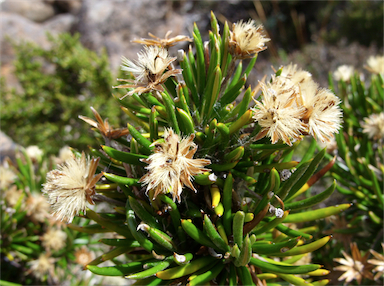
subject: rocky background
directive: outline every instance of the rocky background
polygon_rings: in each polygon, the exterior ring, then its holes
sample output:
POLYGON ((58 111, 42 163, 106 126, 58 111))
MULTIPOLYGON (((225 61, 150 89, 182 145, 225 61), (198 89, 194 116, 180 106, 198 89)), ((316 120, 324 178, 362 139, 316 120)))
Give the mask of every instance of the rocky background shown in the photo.
MULTIPOLYGON (((235 21, 243 18, 248 19, 250 15, 240 1, 175 1, 153 0, 127 0, 123 1, 103 0, 69 0, 65 1, 55 0, 36 0, 30 1, 6 0, 1 3, 1 41, 2 75, 9 77, 9 83, 17 84, 16 79, 11 79, 13 52, 9 43, 8 37, 16 41, 33 41, 44 47, 48 47, 49 44, 45 36, 47 32, 54 34, 65 32, 80 32, 82 42, 86 47, 98 51, 104 48, 108 51, 112 70, 117 70, 122 55, 128 58, 135 58, 137 53, 141 50, 141 45, 130 42, 136 38, 148 37, 148 32, 160 37, 164 37, 165 33, 170 30, 174 36, 181 34, 191 35, 194 21, 198 24, 202 31, 209 25, 210 11, 214 11, 224 19, 235 21)), ((245 1, 245 5, 252 2, 245 1)))
MULTIPOLYGON (((112 71, 118 70, 121 56, 134 59, 142 46, 131 42, 137 38, 148 37, 148 32, 163 38, 167 31, 172 30, 172 35, 191 35, 194 21, 202 31, 207 31, 209 27, 210 10, 214 11, 221 24, 225 21, 231 23, 243 19, 254 18, 258 23, 263 23, 271 40, 268 50, 260 54, 252 82, 256 82, 265 74, 269 75, 272 71, 271 66, 278 68, 281 64, 286 64, 292 61, 310 71, 322 86, 327 86, 328 71, 335 70, 341 63, 362 67, 369 56, 382 52, 382 35, 378 34, 376 41, 359 43, 353 39, 334 36, 332 45, 323 40, 333 31, 338 30, 337 21, 347 4, 343 2, 331 3, 328 12, 324 7, 327 1, 274 1, 270 2, 231 0, 223 1, 158 0, 0 0, 0 20, 1 74, 5 79, 7 86, 18 87, 17 78, 12 74, 14 54, 10 41, 32 41, 48 48, 49 43, 46 39, 46 33, 56 34, 64 32, 80 32, 82 42, 86 47, 98 51, 105 48, 109 54, 112 71), (327 13, 321 17, 323 22, 318 23, 318 13, 327 13)), ((12 150, 16 145, 3 134, 0 135, 0 157, 11 154, 6 150, 12 150)), ((184 48, 180 43, 175 49, 184 48)), ((366 22, 358 24, 367 26, 366 22)), ((359 31, 358 25, 354 30, 359 31)))

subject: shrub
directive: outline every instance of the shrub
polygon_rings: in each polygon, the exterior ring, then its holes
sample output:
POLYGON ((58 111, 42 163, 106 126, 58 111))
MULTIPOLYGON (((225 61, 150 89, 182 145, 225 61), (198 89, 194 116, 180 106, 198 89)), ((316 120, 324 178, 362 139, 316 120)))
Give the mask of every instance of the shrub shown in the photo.
MULTIPOLYGON (((33 145, 38 145, 50 154, 56 154, 62 145, 69 145, 81 149, 93 143, 89 136, 84 136, 88 132, 82 121, 78 119, 77 114, 91 115, 90 105, 107 115, 113 115, 117 106, 114 100, 110 100, 109 96, 111 92, 112 82, 112 76, 108 62, 108 58, 105 52, 98 54, 83 47, 80 42, 78 34, 73 36, 67 33, 58 36, 46 35, 52 46, 46 50, 30 42, 26 42, 18 44, 13 44, 16 52, 15 73, 23 90, 19 92, 9 89, 3 84, 3 95, 1 99, 2 111, 0 115, 2 130, 19 144, 24 146, 33 145)), ((111 124, 120 124, 122 119, 115 115, 111 117, 111 124)))
POLYGON ((260 283, 285 281, 297 285, 325 285, 328 279, 313 280, 330 272, 314 261, 296 265, 300 259, 323 246, 331 239, 329 235, 312 240, 317 230, 315 220, 349 209, 350 203, 313 210, 311 208, 331 195, 336 185, 335 181, 319 194, 303 199, 298 195, 303 194, 333 166, 334 160, 322 164, 326 149, 316 153, 316 140, 329 141, 341 126, 340 100, 330 91, 319 87, 313 80, 310 74, 294 65, 280 68, 267 82, 263 81, 253 89, 244 83, 256 62, 258 53, 264 50, 268 41, 263 35, 263 28, 252 21, 236 23, 231 30, 226 23, 220 34, 216 18, 212 12, 209 41, 204 44, 196 24, 193 29, 193 49, 179 52, 180 69, 175 66, 176 57, 169 56, 167 48, 185 37, 181 37, 139 41, 147 45, 135 61, 123 58, 122 69, 131 76, 116 87, 127 91, 120 101, 122 108, 134 122, 125 129, 112 129, 94 109, 97 122, 89 118, 81 117, 98 130, 98 136, 104 140, 100 148, 91 148, 92 159, 79 151, 76 156, 48 174, 44 190, 53 209, 59 218, 72 221, 75 216, 80 216, 88 223, 93 220, 95 229, 79 227, 71 223, 71 228, 95 233, 110 232, 115 238, 103 238, 100 242, 113 248, 89 263, 86 268, 97 275, 120 276, 137 280, 136 285, 156 285, 172 283, 199 285, 213 281, 220 285, 255 285, 260 283), (314 138, 300 161, 292 160, 305 136, 314 138), (85 207, 100 201, 106 201, 111 205, 110 209, 99 211, 85 207), (113 266, 98 266, 107 259, 113 262, 113 266), (311 226, 302 228, 306 221, 311 226))

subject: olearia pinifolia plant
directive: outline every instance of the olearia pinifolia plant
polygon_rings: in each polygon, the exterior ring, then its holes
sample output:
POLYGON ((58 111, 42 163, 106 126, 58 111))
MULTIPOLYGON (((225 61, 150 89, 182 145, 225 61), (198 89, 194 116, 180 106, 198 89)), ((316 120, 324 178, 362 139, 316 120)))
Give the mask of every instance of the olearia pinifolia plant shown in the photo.
POLYGON ((73 155, 68 147, 62 148, 59 158, 47 159, 46 154, 36 146, 30 146, 25 149, 21 148, 16 152, 15 161, 6 160, 0 167, 1 215, 1 276, 0 285, 62 285, 62 281, 70 281, 71 285, 88 284, 89 278, 77 275, 82 269, 77 265, 88 259, 85 264, 93 259, 93 250, 87 248, 85 252, 80 253, 82 246, 90 243, 90 237, 85 233, 74 231, 55 219, 50 213, 50 206, 46 199, 41 192, 41 184, 45 183, 45 176, 55 162, 62 163, 73 155))
POLYGON ((212 12, 209 40, 204 43, 196 23, 193 29, 193 44, 188 51, 179 50, 177 58, 169 54, 168 47, 188 38, 183 36, 138 40, 146 45, 135 61, 123 57, 122 68, 128 74, 116 88, 128 90, 122 98, 115 97, 133 123, 115 130, 94 110, 96 120, 80 117, 100 132, 105 141, 100 150, 90 148, 92 158, 82 154, 49 173, 43 190, 58 217, 69 222, 77 215, 92 223, 84 227, 79 227, 73 223, 69 227, 90 233, 111 232, 119 237, 100 239, 101 243, 110 246, 111 250, 91 261, 85 268, 96 274, 107 276, 119 276, 135 280, 135 285, 203 285, 211 283, 219 285, 262 285, 282 281, 297 285, 325 285, 330 280, 317 278, 330 273, 319 264, 309 262, 299 265, 302 258, 325 245, 332 236, 326 236, 314 241, 312 234, 317 231, 315 220, 337 214, 349 208, 350 203, 311 210, 311 208, 331 195, 336 186, 335 182, 319 194, 298 201, 298 195, 303 193, 334 164, 334 159, 321 166, 326 150, 315 153, 316 143, 312 144, 300 161, 292 159, 304 137, 309 136, 321 141, 329 141, 341 126, 342 118, 339 98, 329 90, 319 87, 310 74, 294 65, 280 68, 268 82, 259 82, 253 90, 246 82, 260 52, 264 50, 269 39, 263 36, 263 26, 256 26, 254 21, 234 23, 231 30, 226 22, 220 34, 216 18, 212 12), (96 201, 107 201, 111 206, 109 211, 97 212, 86 207, 87 202, 92 204, 96 201), (109 259, 114 266, 98 266, 109 259), (300 227, 305 222, 311 223, 310 227, 300 227))
POLYGON ((383 256, 383 249, 382 245, 383 239, 384 184, 383 180, 384 172, 383 158, 384 154, 383 142, 384 138, 384 83, 383 79, 384 71, 384 56, 370 56, 365 67, 372 74, 365 82, 353 67, 345 65, 338 68, 333 75, 338 84, 334 83, 330 73, 329 82, 332 90, 338 91, 343 101, 341 105, 344 115, 344 122, 339 134, 335 136, 335 140, 328 145, 329 153, 336 153, 338 157, 329 174, 340 183, 336 187, 347 201, 353 202, 353 206, 345 212, 339 216, 335 216, 331 221, 333 226, 331 230, 339 239, 334 241, 329 258, 339 257, 340 249, 344 249, 343 255, 348 259, 334 258, 335 261, 344 265, 335 268, 345 272, 338 280, 344 280, 348 283, 355 279, 358 284, 372 284, 374 279, 379 284, 383 283, 382 279, 384 260, 382 258, 381 267, 368 263, 376 259, 367 259, 371 252, 378 259, 383 256), (351 242, 351 248, 352 258, 346 254, 351 242), (366 255, 360 255, 361 250, 366 255))

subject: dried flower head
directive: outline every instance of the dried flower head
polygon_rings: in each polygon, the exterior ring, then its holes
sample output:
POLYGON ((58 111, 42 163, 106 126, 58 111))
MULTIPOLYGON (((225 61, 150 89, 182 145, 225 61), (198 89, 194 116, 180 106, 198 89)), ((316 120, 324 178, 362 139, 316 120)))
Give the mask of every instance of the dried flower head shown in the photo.
POLYGON ((302 86, 304 84, 313 81, 311 73, 308 72, 301 69, 297 66, 297 64, 290 63, 289 65, 283 67, 282 71, 280 75, 282 77, 284 77, 292 81, 293 84, 298 84, 302 86))
POLYGON ((126 79, 119 79, 117 80, 130 83, 117 86, 114 88, 134 88, 121 98, 121 99, 128 95, 135 93, 141 94, 156 91, 162 92, 164 90, 161 85, 171 76, 181 73, 181 70, 177 69, 169 69, 171 63, 176 60, 176 57, 170 57, 167 50, 161 47, 155 46, 145 46, 143 51, 138 54, 138 59, 135 63, 125 57, 121 58, 123 62, 122 66, 122 70, 133 74, 136 80, 126 79), (166 68, 170 70, 165 72, 166 68))
POLYGON ((38 146, 34 145, 30 146, 28 146, 25 150, 28 156, 34 162, 40 162, 43 156, 44 152, 38 146))
POLYGON ((372 268, 374 268, 366 261, 370 253, 368 252, 362 257, 360 252, 356 243, 351 243, 351 249, 352 257, 343 251, 341 252, 345 258, 336 258, 333 260, 343 265, 335 267, 334 270, 343 271, 345 272, 338 278, 339 281, 344 280, 348 283, 355 279, 359 285, 363 277, 373 280, 372 268))
MULTIPOLYGON (((377 252, 371 249, 370 251, 371 253, 375 258, 376 259, 369 259, 368 262, 369 263, 376 266, 373 270, 373 272, 377 272, 376 273, 374 277, 374 280, 376 280, 383 276, 384 272, 384 255, 377 252)), ((384 243, 381 243, 383 250, 384 252, 384 243)))
POLYGON ((61 164, 73 157, 75 156, 72 151, 70 147, 69 146, 65 146, 60 149, 58 157, 53 157, 54 163, 57 165, 61 164))
POLYGON ((54 274, 55 264, 55 259, 49 255, 51 254, 46 253, 41 253, 38 259, 28 262, 29 268, 28 272, 27 270, 27 274, 28 274, 32 273, 36 278, 42 281, 46 281, 46 277, 48 274, 51 278, 55 276, 54 274))
POLYGON ((243 59, 252 57, 256 54, 266 49, 265 43, 271 39, 264 37, 263 32, 263 25, 256 26, 254 19, 244 23, 241 19, 239 22, 233 24, 233 27, 230 36, 229 45, 230 53, 235 57, 239 59, 243 59))
POLYGON ((377 74, 383 74, 384 76, 384 56, 378 55, 376 56, 370 56, 367 61, 367 65, 365 67, 369 72, 377 74))
POLYGON ((63 231, 58 229, 49 229, 42 237, 42 245, 44 246, 47 251, 54 250, 52 251, 57 251, 63 249, 66 245, 67 234, 63 231))
POLYGON ((91 196, 95 194, 95 185, 102 175, 103 174, 94 175, 100 158, 89 160, 83 152, 81 158, 71 158, 58 166, 58 169, 50 171, 47 175, 46 182, 43 186, 43 191, 48 197, 48 202, 50 203, 54 213, 61 220, 65 219, 69 222, 73 221, 73 217, 81 211, 85 212, 87 202, 94 204, 91 196))
POLYGON ((21 200, 24 198, 24 194, 23 190, 18 190, 16 185, 14 185, 8 189, 4 192, 2 192, 2 195, 6 202, 8 207, 9 206, 12 207, 16 205, 17 202, 21 199, 21 200), (21 198, 22 196, 23 198, 21 198))
POLYGON ((97 128, 105 139, 117 139, 128 134, 129 132, 127 128, 114 129, 108 122, 108 118, 103 121, 101 117, 97 111, 92 107, 91 108, 91 109, 97 121, 95 121, 87 117, 83 116, 79 116, 79 118, 83 120, 95 128, 97 128))
POLYGON ((33 221, 38 222, 44 222, 46 218, 48 218, 49 214, 50 206, 47 201, 42 195, 38 194, 30 194, 26 200, 25 209, 27 211, 27 215, 30 216, 33 221))
POLYGON ((342 112, 339 106, 341 100, 328 89, 317 89, 315 93, 310 93, 302 94, 303 104, 305 108, 305 113, 302 119, 308 126, 308 133, 322 142, 330 142, 334 136, 333 134, 338 132, 341 127, 342 117, 342 112))
POLYGON ((138 181, 147 186, 147 191, 154 190, 154 196, 170 192, 173 196, 173 200, 178 199, 179 203, 181 199, 180 196, 184 185, 197 192, 191 181, 192 177, 193 176, 210 170, 202 167, 211 163, 211 161, 207 159, 194 159, 192 158, 197 150, 197 145, 193 142, 194 134, 192 134, 185 138, 180 139, 178 135, 174 133, 172 129, 165 129, 164 134, 164 142, 157 141, 151 144, 155 146, 155 152, 143 161, 149 164, 146 168, 149 171, 138 181))
POLYGON ((150 33, 148 33, 151 38, 154 38, 152 39, 146 39, 142 38, 142 39, 133 40, 134 43, 138 43, 143 44, 149 46, 160 46, 167 49, 175 45, 179 42, 185 41, 192 42, 192 39, 187 36, 181 35, 179 35, 175 37, 169 38, 169 37, 172 32, 173 31, 168 31, 166 34, 164 39, 162 39, 150 33))
POLYGON ((342 114, 340 107, 339 108, 340 100, 332 92, 326 89, 320 89, 317 83, 313 81, 311 74, 298 68, 297 65, 291 64, 283 68, 280 76, 273 76, 270 83, 260 83, 263 98, 262 102, 255 100, 257 108, 253 108, 254 114, 254 118, 262 128, 255 140, 261 139, 265 136, 271 137, 272 143, 276 143, 280 138, 285 143, 292 145, 291 139, 300 140, 302 135, 311 135, 322 142, 328 142, 332 140, 333 136, 341 126, 342 114))
POLYGON ((310 134, 315 138, 320 140, 322 142, 328 142, 332 140, 333 134, 338 132, 338 130, 341 126, 342 117, 342 113, 339 106, 340 102, 339 98, 335 96, 332 92, 326 89, 321 89, 316 82, 313 81, 312 76, 309 72, 300 69, 295 65, 290 64, 286 67, 284 67, 280 76, 290 79, 299 89, 299 95, 296 102, 297 106, 304 108, 305 111, 302 115, 301 120, 306 126, 306 132, 303 132, 303 135, 310 134))
POLYGON ((82 246, 80 249, 76 250, 75 254, 74 252, 76 263, 82 265, 82 266, 86 266, 88 263, 94 259, 94 257, 93 253, 88 250, 85 246, 82 246))
POLYGON ((384 136, 384 112, 382 112, 378 114, 372 114, 368 117, 364 118, 364 123, 361 124, 361 125, 363 129, 363 133, 367 134, 369 138, 376 140, 383 140, 384 136))
POLYGON ((337 81, 343 80, 345 82, 349 82, 354 73, 354 67, 349 65, 340 65, 333 74, 334 79, 337 81))
POLYGON ((1 165, 0 166, 0 190, 4 190, 8 189, 9 186, 14 183, 17 177, 17 175, 11 169, 8 163, 9 162, 3 161, 5 162, 1 165))
POLYGON ((280 139, 287 144, 292 145, 291 138, 300 140, 301 131, 304 131, 305 126, 300 119, 304 111, 303 108, 296 106, 296 98, 299 92, 297 85, 295 85, 288 79, 281 77, 273 77, 272 82, 266 84, 261 82, 262 98, 263 96, 262 102, 255 100, 257 108, 252 109, 254 113, 253 117, 262 128, 254 140, 258 140, 266 136, 270 137, 273 144, 277 142, 280 139))

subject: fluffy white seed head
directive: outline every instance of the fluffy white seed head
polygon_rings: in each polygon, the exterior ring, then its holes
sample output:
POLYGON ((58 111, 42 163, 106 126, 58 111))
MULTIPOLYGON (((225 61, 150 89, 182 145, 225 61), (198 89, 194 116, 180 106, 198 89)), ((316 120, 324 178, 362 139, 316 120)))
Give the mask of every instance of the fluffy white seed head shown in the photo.
POLYGON ((155 142, 155 152, 144 161, 149 164, 146 168, 149 172, 141 178, 139 182, 141 182, 145 185, 147 185, 147 191, 151 190, 155 190, 154 196, 161 194, 171 193, 175 201, 176 197, 180 203, 182 190, 184 185, 196 192, 197 191, 192 183, 193 176, 208 171, 210 171, 203 166, 210 164, 210 160, 204 159, 194 159, 192 158, 197 149, 197 145, 193 142, 194 134, 180 139, 178 135, 174 133, 172 129, 166 129, 164 132, 164 142, 155 142))
POLYGON ((46 182, 43 186, 43 191, 47 196, 49 204, 50 204, 54 214, 56 214, 57 219, 64 220, 72 222, 74 216, 79 214, 80 211, 85 212, 86 208, 87 202, 93 204, 91 196, 95 194, 95 185, 102 175, 101 174, 94 176, 99 159, 92 159, 86 158, 84 152, 80 158, 70 158, 62 164, 58 166, 58 169, 50 171, 47 175, 46 182))
POLYGON ((367 134, 369 138, 383 141, 384 139, 384 113, 382 112, 378 114, 372 114, 368 117, 364 118, 364 121, 361 126, 363 127, 363 133, 367 134))
POLYGON ((251 57, 255 54, 266 49, 265 43, 271 39, 264 37, 263 32, 263 25, 256 26, 254 19, 247 22, 243 22, 242 20, 234 24, 231 32, 231 36, 229 44, 230 48, 230 52, 236 57, 242 59, 251 57))

